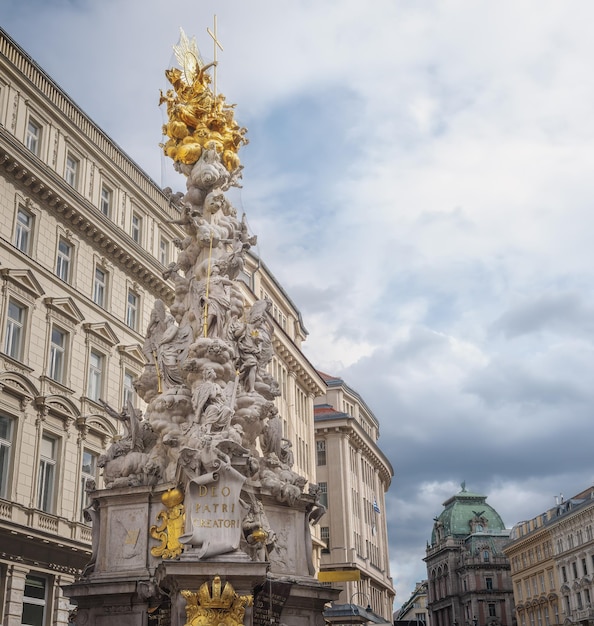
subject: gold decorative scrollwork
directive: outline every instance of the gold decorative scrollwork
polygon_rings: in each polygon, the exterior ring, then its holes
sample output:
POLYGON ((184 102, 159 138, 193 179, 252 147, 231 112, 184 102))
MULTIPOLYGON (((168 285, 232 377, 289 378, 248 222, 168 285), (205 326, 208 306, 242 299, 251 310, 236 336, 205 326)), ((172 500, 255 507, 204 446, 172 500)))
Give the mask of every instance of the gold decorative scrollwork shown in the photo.
POLYGON ((167 509, 160 512, 157 516, 157 520, 162 522, 158 526, 154 525, 150 527, 150 533, 152 538, 161 541, 161 545, 151 548, 151 554, 156 557, 161 557, 164 559, 170 559, 177 558, 185 548, 179 541, 179 537, 184 533, 185 517, 185 509, 183 504, 184 494, 179 488, 169 490, 162 495, 161 499, 167 509))
POLYGON ((197 593, 187 590, 180 591, 182 595, 186 600, 186 611, 187 621, 185 626, 210 626, 214 624, 221 626, 243 626, 246 606, 252 606, 253 600, 253 595, 238 595, 230 583, 226 582, 223 588, 220 576, 215 576, 210 584, 206 582, 202 585, 197 593))

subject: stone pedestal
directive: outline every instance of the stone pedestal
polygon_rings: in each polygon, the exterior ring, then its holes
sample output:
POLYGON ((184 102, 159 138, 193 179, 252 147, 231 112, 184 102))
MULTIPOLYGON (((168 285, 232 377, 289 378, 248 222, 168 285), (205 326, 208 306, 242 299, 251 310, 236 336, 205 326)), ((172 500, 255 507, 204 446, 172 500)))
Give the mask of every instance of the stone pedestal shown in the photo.
POLYGON ((242 549, 207 559, 198 558, 199 550, 188 546, 176 559, 163 559, 152 555, 150 550, 160 543, 151 537, 150 528, 157 523, 157 516, 165 508, 160 498, 174 484, 164 484, 157 486, 132 487, 98 491, 90 495, 96 502, 93 513, 94 562, 79 581, 64 588, 65 592, 78 607, 76 624, 102 626, 184 626, 189 623, 186 612, 186 600, 182 591, 197 594, 205 583, 210 590, 216 577, 220 578, 222 586, 229 582, 237 596, 251 598, 246 604, 243 622, 246 626, 272 626, 281 623, 291 626, 322 626, 324 605, 338 596, 339 591, 323 586, 313 577, 308 516, 313 500, 305 495, 290 506, 279 502, 269 494, 259 493, 271 527, 277 535, 276 546, 268 556, 269 561, 253 561, 242 549))

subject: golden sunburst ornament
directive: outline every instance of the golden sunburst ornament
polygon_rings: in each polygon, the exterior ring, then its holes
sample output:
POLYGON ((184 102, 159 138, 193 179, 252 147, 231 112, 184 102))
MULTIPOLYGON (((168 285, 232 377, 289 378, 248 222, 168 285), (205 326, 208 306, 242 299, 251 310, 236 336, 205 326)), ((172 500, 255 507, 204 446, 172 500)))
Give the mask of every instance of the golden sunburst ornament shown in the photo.
POLYGON ((189 39, 182 28, 180 28, 180 39, 178 45, 174 45, 173 48, 176 59, 183 72, 184 79, 187 85, 191 85, 195 79, 198 71, 205 65, 200 55, 195 37, 189 39))

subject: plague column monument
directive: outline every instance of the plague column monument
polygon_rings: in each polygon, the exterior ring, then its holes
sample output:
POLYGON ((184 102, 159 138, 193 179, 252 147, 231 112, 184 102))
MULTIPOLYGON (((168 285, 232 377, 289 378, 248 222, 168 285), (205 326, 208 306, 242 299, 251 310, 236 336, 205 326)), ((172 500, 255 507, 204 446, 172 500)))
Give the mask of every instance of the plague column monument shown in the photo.
POLYGON ((211 87, 210 66, 203 64, 194 39, 190 40, 183 33, 175 51, 180 67, 165 71, 171 87, 160 97, 168 112, 163 150, 188 181, 178 222, 186 236, 177 242, 179 256, 165 274, 176 284, 173 302, 156 301, 143 345, 147 363, 134 387, 147 405, 143 416, 130 405, 119 411, 105 407, 127 425, 127 435, 112 444, 100 460, 106 489, 90 492, 91 503, 86 512, 93 525, 93 555, 81 578, 65 591, 78 606, 76 624, 144 626, 151 624, 182 626, 273 624, 308 626, 323 624, 322 609, 337 593, 315 581, 311 553, 310 524, 319 518, 320 507, 313 488, 304 494, 306 480, 293 470, 292 443, 282 436, 282 423, 274 401, 280 388, 267 370, 273 355, 270 300, 257 300, 247 305, 239 277, 247 250, 256 243, 256 237, 248 232, 247 223, 225 196, 230 187, 237 186, 242 169, 237 150, 248 141, 234 117, 234 107, 211 87))

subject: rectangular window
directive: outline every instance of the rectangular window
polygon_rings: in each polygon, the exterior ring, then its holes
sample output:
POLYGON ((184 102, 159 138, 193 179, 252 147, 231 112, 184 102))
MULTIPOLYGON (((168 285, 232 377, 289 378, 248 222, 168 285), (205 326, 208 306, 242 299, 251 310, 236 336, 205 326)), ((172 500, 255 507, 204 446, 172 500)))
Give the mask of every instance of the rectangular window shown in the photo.
POLYGON ((46 435, 42 435, 38 481, 38 497, 37 504, 38 508, 46 512, 53 512, 53 507, 56 469, 57 449, 58 445, 56 440, 46 435))
POLYGON ((96 454, 84 448, 81 465, 81 487, 80 500, 81 504, 80 517, 81 521, 85 521, 83 515, 84 509, 88 507, 90 503, 86 489, 89 481, 95 482, 96 478, 97 458, 96 454))
POLYGON ((326 460, 326 444, 325 440, 318 440, 316 443, 317 466, 325 466, 327 461, 326 460))
POLYGON ((165 266, 169 264, 169 241, 162 237, 161 236, 159 251, 161 264, 165 266))
POLYGON ((131 234, 134 241, 139 244, 141 243, 142 231, 142 219, 137 213, 133 213, 131 221, 131 234))
POLYGON ((123 391, 122 404, 123 408, 126 408, 129 402, 134 406, 134 395, 135 391, 134 386, 134 376, 130 372, 126 371, 124 374, 123 385, 123 391))
POLYGON ((585 601, 588 608, 590 608, 591 604, 591 597, 590 590, 587 588, 585 588, 584 591, 585 601))
POLYGON ((126 324, 131 328, 135 330, 137 329, 137 325, 139 298, 137 294, 131 290, 128 290, 127 304, 126 315, 126 324))
POLYGON ((582 558, 581 562, 582 564, 583 575, 585 576, 589 574, 588 573, 587 562, 585 558, 582 558))
POLYGON ((320 504, 326 507, 328 506, 327 489, 327 482, 321 482, 318 484, 319 488, 319 500, 320 504))
POLYGON ((28 122, 26 136, 26 147, 34 154, 38 156, 40 155, 41 143, 41 137, 42 129, 41 125, 34 120, 30 118, 28 122))
POLYGON ((33 225, 34 219, 32 215, 22 207, 19 207, 17 213, 14 244, 21 251, 29 255, 31 251, 31 245, 33 230, 33 225))
POLYGON ((322 541, 326 543, 326 548, 322 548, 322 553, 330 553, 330 536, 329 527, 320 527, 320 537, 322 541))
POLYGON ((581 592, 578 591, 576 595, 577 602, 577 606, 578 610, 583 610, 583 604, 581 592))
POLYGON ((493 590, 493 579, 492 577, 488 577, 485 579, 486 585, 486 589, 489 590, 493 590))
POLYGON ((72 246, 62 238, 59 239, 56 266, 56 275, 65 282, 69 282, 71 273, 72 250, 72 246))
POLYGON ((47 582, 45 578, 30 575, 26 575, 25 586, 23 601, 23 609, 22 613, 21 624, 29 626, 42 626, 46 623, 45 616, 46 599, 47 589, 46 591, 47 582))
POLYGON ((562 579, 563 583, 566 583, 568 581, 566 567, 564 566, 562 566, 561 571, 562 575, 562 579))
POLYGON ((24 338, 27 308, 10 298, 8 306, 4 353, 17 360, 22 360, 23 356, 24 338))
POLYGON ((496 617, 496 607, 495 603, 488 603, 488 613, 490 617, 496 617))
POLYGON ((547 607, 545 604, 544 608, 545 626, 550 626, 550 618, 548 605, 547 607))
POLYGON ((96 402, 100 399, 102 394, 103 372, 103 364, 104 356, 92 350, 90 354, 88 388, 88 397, 92 400, 96 402))
POLYGON ((78 181, 79 161, 70 154, 68 154, 66 158, 65 174, 64 177, 67 183, 73 187, 77 188, 78 181))
POLYGON ((572 562, 571 567, 572 565, 572 569, 573 577, 574 579, 578 578, 577 562, 572 562))
POLYGON ((50 348, 49 377, 58 382, 64 383, 65 373, 65 362, 67 342, 67 333, 58 328, 53 325, 51 335, 50 348))
POLYGON ((103 184, 101 188, 100 203, 100 211, 106 216, 110 218, 113 199, 113 192, 110 188, 103 184))
POLYGON ((12 420, 5 416, 0 415, 0 498, 6 499, 8 494, 8 483, 9 479, 10 463, 12 444, 12 420))
POLYGON ((105 307, 106 292, 107 284, 107 273, 102 269, 98 267, 95 267, 95 273, 93 287, 93 300, 98 306, 105 307))

